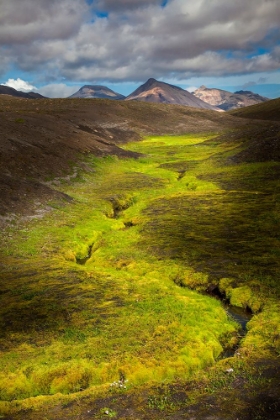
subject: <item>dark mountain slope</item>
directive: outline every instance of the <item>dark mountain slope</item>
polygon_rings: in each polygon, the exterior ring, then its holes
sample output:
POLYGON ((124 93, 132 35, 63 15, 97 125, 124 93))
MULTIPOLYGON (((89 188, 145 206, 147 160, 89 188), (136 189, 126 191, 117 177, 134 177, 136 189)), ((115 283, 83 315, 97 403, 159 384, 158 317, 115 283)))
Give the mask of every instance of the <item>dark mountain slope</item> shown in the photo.
MULTIPOLYGON (((234 141, 244 143, 245 146, 241 152, 230 159, 238 163, 243 162, 264 162, 269 161, 280 162, 280 98, 259 104, 228 112, 227 114, 236 117, 244 118, 246 122, 247 126, 242 129, 232 133, 231 137, 234 141), (246 144, 244 141, 246 138, 246 144)), ((227 135, 220 137, 226 140, 227 135)))
POLYGON ((149 102, 157 103, 178 104, 192 107, 196 108, 216 110, 219 110, 211 105, 204 102, 187 91, 179 87, 162 82, 156 80, 151 77, 146 83, 142 85, 138 88, 125 99, 127 101, 131 100, 149 102))
POLYGON ((22 92, 10 87, 6 86, 0 85, 0 95, 8 95, 21 98, 32 99, 36 99, 45 98, 45 97, 39 94, 34 92, 30 92, 28 93, 22 92))
POLYGON ((113 91, 105 86, 97 85, 86 85, 81 88, 77 92, 70 96, 70 98, 97 98, 106 99, 121 100, 125 98, 126 97, 122 95, 113 91))

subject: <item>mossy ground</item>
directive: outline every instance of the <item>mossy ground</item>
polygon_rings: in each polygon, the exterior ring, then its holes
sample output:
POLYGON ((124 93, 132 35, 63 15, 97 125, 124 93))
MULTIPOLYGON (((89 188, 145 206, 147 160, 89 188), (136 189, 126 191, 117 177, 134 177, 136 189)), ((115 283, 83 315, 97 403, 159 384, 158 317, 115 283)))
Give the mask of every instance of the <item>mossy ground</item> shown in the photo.
MULTIPOLYGON (((125 148, 143 154, 140 159, 86 158, 92 172, 80 174, 79 182, 61 184, 60 190, 74 199, 63 205, 49 204, 55 209, 42 220, 35 220, 3 231, 1 279, 1 335, 0 388, 3 413, 80 398, 95 398, 106 395, 114 381, 120 381, 122 394, 138 387, 193 379, 215 363, 225 348, 236 346, 239 326, 229 317, 219 301, 200 293, 216 286, 234 305, 251 309, 254 315, 248 326, 249 331, 239 350, 240 358, 275 357, 280 355, 279 298, 279 190, 275 174, 279 171, 279 163, 233 163, 231 158, 242 150, 243 144, 232 141, 221 142, 212 134, 201 136, 167 136, 148 138, 141 142, 127 144, 125 148)), ((164 406, 166 401, 157 396, 149 403, 164 406)), ((115 414, 105 409, 99 417, 115 414)))

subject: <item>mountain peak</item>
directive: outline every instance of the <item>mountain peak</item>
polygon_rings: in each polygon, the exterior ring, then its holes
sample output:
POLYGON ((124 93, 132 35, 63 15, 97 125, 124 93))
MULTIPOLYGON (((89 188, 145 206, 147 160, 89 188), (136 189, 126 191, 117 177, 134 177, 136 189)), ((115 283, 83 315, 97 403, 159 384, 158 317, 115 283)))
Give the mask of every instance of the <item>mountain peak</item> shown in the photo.
POLYGON ((126 97, 112 90, 105 86, 99 85, 83 85, 77 92, 70 96, 72 98, 97 98, 106 99, 121 100, 125 98, 126 97))
POLYGON ((129 95, 125 100, 133 100, 158 103, 176 104, 188 106, 198 108, 202 108, 206 109, 217 110, 218 109, 197 98, 192 94, 181 88, 177 86, 171 85, 165 82, 159 81, 153 78, 150 78, 142 85, 129 95))
POLYGON ((153 78, 149 78, 144 84, 140 86, 141 88, 141 86, 147 88, 155 84, 161 83, 160 82, 153 78))
POLYGON ((157 80, 153 78, 149 78, 146 83, 147 84, 153 83, 158 81, 157 80))

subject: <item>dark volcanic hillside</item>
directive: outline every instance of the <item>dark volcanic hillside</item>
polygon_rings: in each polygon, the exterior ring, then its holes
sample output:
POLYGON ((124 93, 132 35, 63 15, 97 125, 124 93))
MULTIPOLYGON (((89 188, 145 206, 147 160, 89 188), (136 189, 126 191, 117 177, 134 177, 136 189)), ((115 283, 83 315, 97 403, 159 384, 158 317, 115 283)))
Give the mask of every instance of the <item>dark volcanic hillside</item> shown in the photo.
POLYGON ((81 88, 77 92, 70 96, 70 98, 95 98, 106 99, 121 100, 125 98, 125 96, 115 92, 105 86, 97 85, 86 85, 81 88))
POLYGON ((142 85, 129 95, 125 100, 131 100, 149 102, 157 103, 178 104, 192 107, 197 108, 214 110, 218 110, 217 108, 211 105, 204 102, 187 91, 179 87, 162 82, 156 80, 151 77, 146 83, 142 85))
POLYGON ((45 98, 45 97, 39 94, 34 92, 30 92, 28 93, 22 92, 10 87, 6 86, 0 85, 0 95, 8 95, 21 98, 32 99, 36 99, 45 98))
MULTIPOLYGON (((247 122, 251 119, 254 125, 249 124, 247 129, 243 132, 243 136, 247 136, 248 142, 247 148, 242 151, 235 158, 236 161, 258 162, 273 161, 280 161, 280 98, 259 104, 236 110, 231 111, 230 114, 234 116, 244 118, 247 122)), ((236 137, 237 142, 241 137, 242 133, 237 133, 236 137)))
POLYGON ((132 155, 118 147, 122 143, 131 140, 139 139, 142 135, 155 134, 218 131, 229 125, 239 125, 239 119, 212 111, 208 111, 179 106, 175 106, 160 104, 151 104, 132 101, 128 102, 97 99, 92 102, 81 99, 57 99, 35 100, 15 98, 7 95, 0 95, 0 163, 1 167, 0 178, 0 192, 1 196, 0 215, 20 213, 28 213, 33 206, 34 200, 38 200, 36 206, 40 206, 41 202, 60 197, 59 193, 50 187, 47 181, 59 177, 75 176, 75 167, 84 167, 81 157, 85 154, 91 153, 97 156, 115 155, 122 156, 132 155))
POLYGON ((202 86, 193 92, 194 96, 208 103, 221 109, 226 111, 239 108, 245 107, 259 103, 267 101, 269 99, 249 91, 240 91, 233 93, 224 90, 213 88, 209 88, 202 86))
POLYGON ((260 120, 264 120, 279 121, 280 119, 280 98, 276 99, 270 100, 264 103, 254 105, 244 109, 232 110, 231 115, 240 117, 260 120))

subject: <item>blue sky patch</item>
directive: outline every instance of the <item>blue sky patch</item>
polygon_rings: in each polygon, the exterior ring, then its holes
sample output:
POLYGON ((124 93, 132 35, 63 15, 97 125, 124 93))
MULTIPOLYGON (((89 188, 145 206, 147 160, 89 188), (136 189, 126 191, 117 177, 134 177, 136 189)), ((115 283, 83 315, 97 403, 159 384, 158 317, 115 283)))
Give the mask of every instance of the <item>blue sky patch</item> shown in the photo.
POLYGON ((99 18, 108 18, 109 14, 108 12, 102 11, 95 11, 95 15, 99 18))
POLYGON ((161 4, 161 8, 162 6, 163 8, 168 4, 169 0, 162 0, 161 4))

